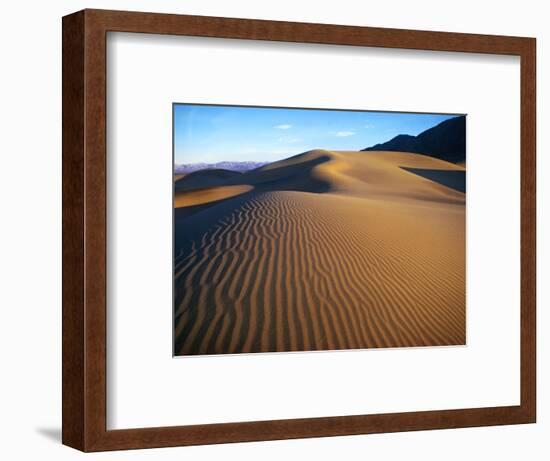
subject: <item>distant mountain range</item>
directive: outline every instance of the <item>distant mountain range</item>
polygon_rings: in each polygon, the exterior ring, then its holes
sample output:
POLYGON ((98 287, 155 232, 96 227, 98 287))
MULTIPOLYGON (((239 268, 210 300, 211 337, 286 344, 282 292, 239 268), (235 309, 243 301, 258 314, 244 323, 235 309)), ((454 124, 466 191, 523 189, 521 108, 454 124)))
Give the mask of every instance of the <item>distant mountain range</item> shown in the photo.
POLYGON ((191 173, 199 170, 212 169, 220 170, 218 169, 240 172, 249 171, 260 167, 267 164, 269 162, 261 162, 245 161, 241 162, 223 161, 222 162, 212 163, 203 163, 183 164, 175 165, 174 171, 176 174, 191 173))
POLYGON ((395 151, 417 153, 429 156, 453 163, 462 163, 466 161, 466 116, 459 116, 447 120, 415 136, 401 134, 384 143, 379 144, 363 149, 363 151, 395 151))

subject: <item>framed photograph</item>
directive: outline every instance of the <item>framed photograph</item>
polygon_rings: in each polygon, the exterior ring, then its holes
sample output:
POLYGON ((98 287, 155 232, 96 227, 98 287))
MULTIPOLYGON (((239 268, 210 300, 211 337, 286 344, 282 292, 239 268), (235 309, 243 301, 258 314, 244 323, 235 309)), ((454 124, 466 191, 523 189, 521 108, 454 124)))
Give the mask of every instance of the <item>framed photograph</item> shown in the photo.
POLYGON ((86 10, 63 17, 63 443, 83 451, 95 451, 527 423, 536 420, 535 38, 527 38, 98 10, 86 10))
POLYGON ((466 115, 461 115, 175 104, 173 112, 174 140, 174 356, 240 353, 339 350, 404 347, 466 345, 465 262, 466 115), (392 134, 421 131, 417 136, 392 134))

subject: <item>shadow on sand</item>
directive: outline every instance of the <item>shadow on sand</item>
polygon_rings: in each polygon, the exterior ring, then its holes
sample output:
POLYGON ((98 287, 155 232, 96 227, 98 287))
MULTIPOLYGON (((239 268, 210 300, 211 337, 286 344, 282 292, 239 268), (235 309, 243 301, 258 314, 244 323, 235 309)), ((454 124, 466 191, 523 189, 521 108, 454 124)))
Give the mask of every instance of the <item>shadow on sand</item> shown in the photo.
POLYGON ((428 169, 404 167, 401 167, 402 169, 442 185, 458 191, 464 193, 466 192, 466 171, 456 170, 448 170, 428 169))

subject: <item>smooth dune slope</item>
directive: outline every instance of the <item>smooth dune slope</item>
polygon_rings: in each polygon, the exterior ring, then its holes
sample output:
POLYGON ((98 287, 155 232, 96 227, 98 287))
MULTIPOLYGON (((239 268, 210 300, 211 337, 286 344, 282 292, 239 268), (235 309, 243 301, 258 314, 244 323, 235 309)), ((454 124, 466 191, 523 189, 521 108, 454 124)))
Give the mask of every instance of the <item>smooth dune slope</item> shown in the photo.
POLYGON ((464 171, 463 167, 418 154, 387 152, 336 152, 316 150, 259 168, 241 175, 228 177, 222 186, 237 193, 222 200, 216 190, 188 189, 180 193, 184 210, 186 201, 194 204, 195 213, 175 222, 175 351, 176 355, 416 346, 465 344, 465 194, 405 169, 441 170, 440 178, 450 171, 464 171), (198 209, 192 195, 203 194, 198 209), (209 192, 216 200, 208 202, 209 192))
POLYGON ((252 186, 244 185, 231 185, 229 186, 224 186, 196 189, 192 193, 180 192, 176 192, 174 195, 174 207, 177 208, 187 207, 205 204, 225 199, 239 195, 254 189, 252 186))

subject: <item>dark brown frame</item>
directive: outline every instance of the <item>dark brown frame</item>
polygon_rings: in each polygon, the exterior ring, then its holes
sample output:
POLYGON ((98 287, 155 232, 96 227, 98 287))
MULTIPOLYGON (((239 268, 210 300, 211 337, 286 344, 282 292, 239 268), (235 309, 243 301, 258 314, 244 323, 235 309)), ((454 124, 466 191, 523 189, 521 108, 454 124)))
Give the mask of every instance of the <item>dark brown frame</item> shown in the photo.
POLYGON ((83 451, 96 451, 359 434, 526 423, 533 423, 536 419, 536 154, 536 69, 536 43, 534 38, 466 34, 208 17, 96 10, 83 10, 63 18, 63 381, 63 443, 83 451), (512 55, 521 57, 521 404, 516 406, 331 417, 119 430, 106 430, 106 107, 106 36, 108 31, 197 36, 259 40, 512 55))

